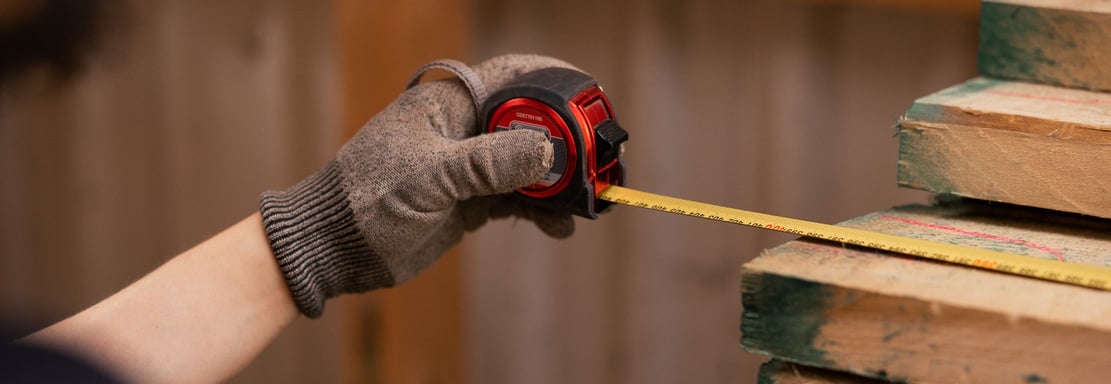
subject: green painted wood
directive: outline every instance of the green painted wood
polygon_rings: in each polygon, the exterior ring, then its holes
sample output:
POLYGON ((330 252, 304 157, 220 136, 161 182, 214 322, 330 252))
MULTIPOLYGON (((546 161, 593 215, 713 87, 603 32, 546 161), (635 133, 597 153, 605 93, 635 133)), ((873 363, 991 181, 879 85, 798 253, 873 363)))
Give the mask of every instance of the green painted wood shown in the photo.
POLYGON ((899 152, 897 180, 901 186, 943 193, 1111 218, 1111 157, 1111 94, 981 77, 973 79, 916 100, 898 123, 899 152))
POLYGON ((1095 90, 1111 90, 1111 2, 1078 0, 994 0, 983 2, 981 7, 978 69, 983 75, 1095 90))
MULTIPOLYGON (((891 381, 1024 383, 1035 382, 1099 382, 1106 375, 1106 357, 1111 354, 1111 292, 1061 284, 810 240, 796 240, 769 250, 743 266, 741 283, 742 295, 741 344, 747 350, 798 363, 891 381)), ((1111 220, 1102 219, 1019 206, 962 199, 930 206, 912 205, 877 212, 842 223, 847 226, 917 238, 953 243, 1037 257, 1111 268, 1111 220)))

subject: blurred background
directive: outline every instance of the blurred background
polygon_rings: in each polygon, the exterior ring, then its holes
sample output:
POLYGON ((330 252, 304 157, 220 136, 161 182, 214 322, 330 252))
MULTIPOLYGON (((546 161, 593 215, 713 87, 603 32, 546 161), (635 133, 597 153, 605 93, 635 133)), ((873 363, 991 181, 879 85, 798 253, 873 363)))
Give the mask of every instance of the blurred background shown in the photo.
MULTIPOLYGON (((0 318, 14 336, 32 331, 88 307, 255 210, 260 191, 287 187, 323 164, 347 137, 398 94, 415 67, 445 56, 471 62, 508 52, 542 53, 570 61, 600 80, 631 139, 627 145, 628 184, 639 189, 730 206, 830 223, 900 204, 928 202, 926 193, 896 189, 894 122, 914 99, 974 76, 978 3, 972 0, 927 1, 835 0, 750 1, 340 0, 149 1, 110 0, 95 8, 98 31, 75 71, 63 76, 35 65, 0 82, 0 318)), ((538 383, 753 383, 762 358, 739 348, 740 265, 791 236, 618 206, 597 221, 578 220, 576 236, 560 241, 545 238, 530 222, 507 220, 485 226, 428 271, 402 287, 334 300, 320 320, 301 319, 234 382, 538 383)), ((48 28, 24 36, 46 39, 48 28)))

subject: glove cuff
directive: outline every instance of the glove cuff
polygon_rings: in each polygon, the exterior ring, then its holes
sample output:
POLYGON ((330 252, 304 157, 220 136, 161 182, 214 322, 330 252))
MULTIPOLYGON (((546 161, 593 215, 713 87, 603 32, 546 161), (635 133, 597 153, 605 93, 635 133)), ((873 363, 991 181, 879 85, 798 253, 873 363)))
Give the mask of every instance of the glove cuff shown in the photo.
POLYGON ((360 292, 394 285, 394 279, 381 257, 374 254, 359 231, 342 182, 342 173, 335 161, 330 161, 324 168, 286 191, 266 191, 260 197, 260 211, 271 248, 299 310, 308 317, 313 318, 322 315, 325 300, 343 293, 360 292))

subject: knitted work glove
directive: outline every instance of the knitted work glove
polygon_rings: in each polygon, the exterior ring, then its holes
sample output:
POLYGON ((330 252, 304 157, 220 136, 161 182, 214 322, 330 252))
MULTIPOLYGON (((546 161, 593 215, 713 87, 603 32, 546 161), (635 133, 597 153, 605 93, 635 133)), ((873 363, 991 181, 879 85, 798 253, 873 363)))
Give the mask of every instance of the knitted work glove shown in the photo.
MULTIPOLYGON (((259 206, 270 245, 300 311, 310 318, 322 315, 325 299, 344 293, 354 293, 404 283, 435 262, 446 250, 460 241, 464 232, 476 229, 489 219, 512 216, 534 221, 544 233, 560 239, 573 233, 572 216, 525 204, 509 193, 540 180, 552 163, 553 149, 544 134, 525 129, 480 135, 474 90, 456 78, 421 84, 407 90, 371 120, 321 170, 287 190, 263 192, 259 206)), ((510 55, 494 58, 475 67, 471 83, 479 82, 494 91, 520 74, 547 67, 573 67, 556 59, 529 55, 510 55)))

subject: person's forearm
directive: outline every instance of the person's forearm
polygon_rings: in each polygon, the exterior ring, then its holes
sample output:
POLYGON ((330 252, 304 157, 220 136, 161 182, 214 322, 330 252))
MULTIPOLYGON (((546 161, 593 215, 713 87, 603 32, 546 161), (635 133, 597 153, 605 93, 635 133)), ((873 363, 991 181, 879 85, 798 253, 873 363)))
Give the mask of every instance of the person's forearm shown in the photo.
POLYGON ((141 382, 212 382, 226 380, 253 360, 277 334, 297 317, 298 313, 272 254, 259 217, 256 213, 201 244, 176 257, 130 286, 80 313, 25 338, 24 342, 48 344, 76 351, 126 379, 141 382))

